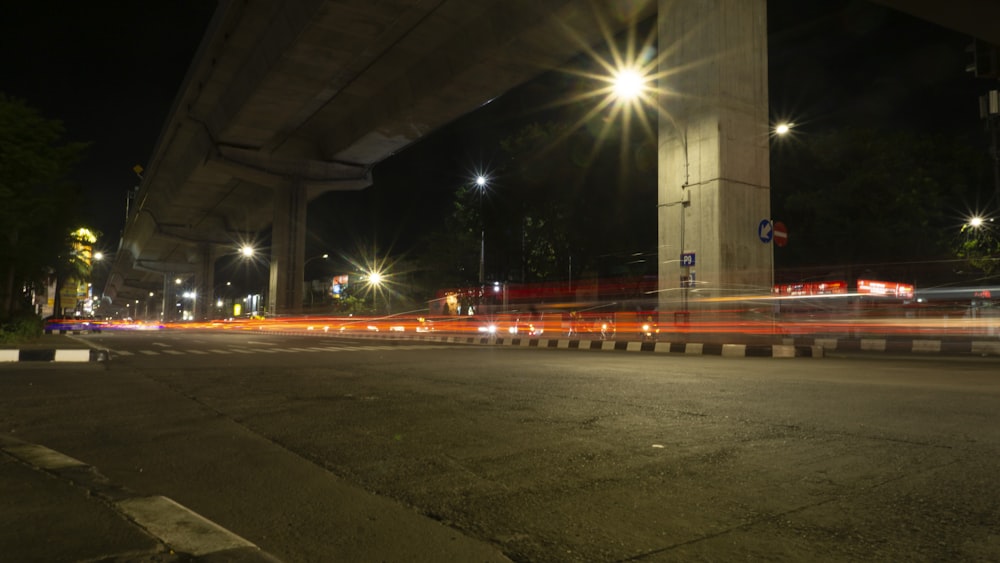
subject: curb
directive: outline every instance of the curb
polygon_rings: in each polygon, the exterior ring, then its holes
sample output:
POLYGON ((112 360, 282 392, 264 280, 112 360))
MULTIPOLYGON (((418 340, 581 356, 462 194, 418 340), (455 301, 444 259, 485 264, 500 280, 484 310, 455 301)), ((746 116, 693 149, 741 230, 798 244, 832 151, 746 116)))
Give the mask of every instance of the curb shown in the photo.
POLYGON ((141 495, 112 482, 94 467, 76 459, 41 445, 26 442, 0 435, 0 451, 35 469, 52 475, 87 491, 88 495, 99 501, 106 509, 110 509, 140 528, 174 553, 189 557, 191 561, 237 561, 247 563, 281 563, 277 558, 245 539, 167 497, 141 495))
MULTIPOLYGON (((348 337, 387 340, 402 340, 436 342, 454 344, 472 344, 517 347, 661 353, 685 355, 710 355, 730 357, 813 358, 824 358, 824 346, 817 344, 737 344, 647 341, 567 339, 471 336, 394 335, 390 333, 350 333, 348 337)), ((262 330, 258 333, 314 337, 335 336, 323 331, 262 330)))
POLYGON ((0 363, 11 362, 27 362, 31 361, 40 362, 106 362, 110 360, 111 355, 109 350, 81 349, 0 349, 0 363))
POLYGON ((1000 356, 1000 341, 961 339, 907 339, 850 337, 846 338, 827 338, 818 337, 793 339, 795 346, 807 345, 818 346, 829 352, 871 352, 893 354, 910 354, 926 356, 936 355, 957 356, 1000 356))

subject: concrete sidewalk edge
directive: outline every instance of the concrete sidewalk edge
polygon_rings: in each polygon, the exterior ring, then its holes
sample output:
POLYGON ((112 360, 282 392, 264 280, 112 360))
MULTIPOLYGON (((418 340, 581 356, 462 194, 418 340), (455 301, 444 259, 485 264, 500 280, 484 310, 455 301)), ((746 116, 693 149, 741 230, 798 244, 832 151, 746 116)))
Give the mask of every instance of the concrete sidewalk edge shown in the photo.
POLYGON ((98 500, 94 510, 112 511, 156 540, 172 553, 184 556, 200 562, 235 561, 250 563, 281 563, 278 559, 247 540, 166 497, 141 495, 110 481, 95 468, 81 461, 41 445, 27 442, 8 436, 0 435, 0 451, 27 466, 85 490, 89 496, 98 500))

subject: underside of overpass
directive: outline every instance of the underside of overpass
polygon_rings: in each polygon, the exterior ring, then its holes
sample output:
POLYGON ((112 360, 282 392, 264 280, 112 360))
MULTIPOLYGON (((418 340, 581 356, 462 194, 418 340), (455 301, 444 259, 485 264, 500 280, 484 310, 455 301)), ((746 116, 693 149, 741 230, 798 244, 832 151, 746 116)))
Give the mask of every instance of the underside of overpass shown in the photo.
MULTIPOLYGON (((169 290, 167 282, 178 276, 193 278, 200 295, 213 287, 211 264, 251 235, 272 226, 270 310, 288 312, 301 305, 305 205, 319 194, 334 190, 359 190, 371 185, 371 167, 415 141, 542 72, 559 66, 584 49, 656 12, 654 2, 613 3, 572 0, 402 0, 372 3, 341 0, 293 0, 282 2, 222 1, 183 83, 129 215, 105 291, 106 296, 120 300, 142 298, 162 287, 165 311, 169 290)), ((201 299, 201 316, 207 315, 207 299, 201 299)))
MULTIPOLYGON (((104 294, 124 302, 161 291, 165 312, 175 276, 192 279, 199 295, 211 293, 215 260, 255 234, 271 226, 269 311, 293 312, 301 305, 306 204, 327 191, 364 189, 371 184, 371 168, 413 142, 547 70, 560 67, 577 54, 658 13, 660 45, 665 47, 660 69, 686 67, 696 69, 678 79, 686 98, 661 96, 659 199, 660 288, 676 288, 679 275, 694 282, 694 272, 680 266, 679 252, 698 250, 698 282, 730 287, 770 287, 771 257, 765 246, 744 243, 760 218, 769 216, 766 0, 720 0, 698 3, 659 0, 616 2, 573 0, 404 0, 370 3, 341 0, 291 0, 269 3, 222 0, 181 88, 132 207, 104 294)), ((947 9, 932 1, 876 0, 880 3, 996 43, 998 7, 974 0, 954 0, 947 9)), ((198 315, 208 315, 209 300, 200 298, 198 315)))

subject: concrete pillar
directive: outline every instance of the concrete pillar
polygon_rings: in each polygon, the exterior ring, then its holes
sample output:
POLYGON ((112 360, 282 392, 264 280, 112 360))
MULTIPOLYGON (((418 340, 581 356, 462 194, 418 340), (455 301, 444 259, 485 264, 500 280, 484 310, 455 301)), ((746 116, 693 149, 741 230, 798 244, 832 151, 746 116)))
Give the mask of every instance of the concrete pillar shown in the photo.
POLYGON ((663 57, 659 70, 660 106, 664 108, 659 121, 659 156, 658 197, 660 306, 661 320, 672 311, 716 309, 733 305, 703 300, 736 295, 769 293, 772 282, 772 248, 757 237, 760 221, 770 218, 770 202, 766 0, 703 0, 696 2, 659 0, 658 27, 659 50, 663 57), (682 253, 694 253, 695 266, 685 268, 680 261, 682 253), (681 276, 693 276, 693 287, 682 289, 681 276))
POLYGON ((164 273, 163 278, 162 305, 162 314, 161 321, 165 323, 170 322, 174 320, 174 316, 172 312, 175 310, 174 303, 174 279, 173 275, 169 273, 164 273))
POLYGON ((274 189, 274 196, 268 310, 271 315, 301 311, 303 298, 304 260, 305 245, 307 196, 305 187, 301 182, 295 181, 286 187, 274 189))
POLYGON ((208 320, 212 316, 214 297, 214 278, 215 262, 220 252, 213 244, 203 243, 198 246, 197 252, 198 264, 194 278, 194 288, 196 293, 194 314, 196 320, 208 320))

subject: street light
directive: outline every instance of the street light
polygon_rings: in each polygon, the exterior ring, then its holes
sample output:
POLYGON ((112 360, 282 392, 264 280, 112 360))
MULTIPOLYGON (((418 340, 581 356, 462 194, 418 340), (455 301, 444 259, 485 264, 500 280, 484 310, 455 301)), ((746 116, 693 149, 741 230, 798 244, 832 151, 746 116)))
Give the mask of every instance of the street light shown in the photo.
POLYGON ((304 262, 304 266, 308 264, 310 262, 316 259, 324 259, 324 260, 329 258, 329 254, 325 253, 324 254, 315 256, 309 258, 304 262))
MULTIPOLYGON (((325 260, 329 258, 329 253, 323 253, 323 254, 311 257, 305 260, 303 264, 303 270, 312 261, 317 259, 321 259, 325 260)), ((308 284, 309 298, 309 306, 314 307, 315 289, 310 279, 308 284)))
POLYGON ((373 308, 378 315, 378 310, 377 299, 380 286, 384 279, 384 277, 382 273, 378 271, 372 271, 368 273, 368 282, 373 294, 373 308))
POLYGON ((632 100, 636 98, 645 90, 647 78, 638 70, 631 68, 624 68, 614 73, 613 84, 613 89, 615 96, 622 100, 632 100))
POLYGON ((479 283, 482 288, 484 283, 485 265, 485 224, 482 213, 482 207, 483 193, 487 187, 488 179, 482 175, 478 175, 475 181, 479 194, 479 217, 481 229, 481 240, 479 272, 479 283))

